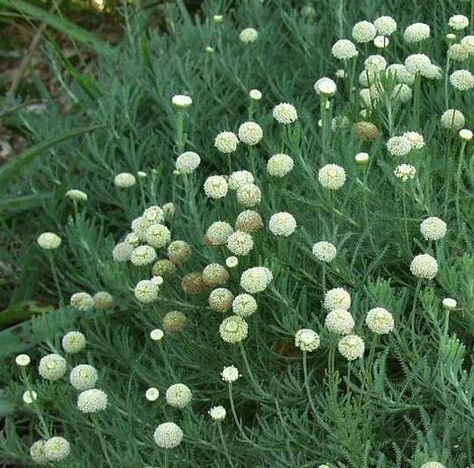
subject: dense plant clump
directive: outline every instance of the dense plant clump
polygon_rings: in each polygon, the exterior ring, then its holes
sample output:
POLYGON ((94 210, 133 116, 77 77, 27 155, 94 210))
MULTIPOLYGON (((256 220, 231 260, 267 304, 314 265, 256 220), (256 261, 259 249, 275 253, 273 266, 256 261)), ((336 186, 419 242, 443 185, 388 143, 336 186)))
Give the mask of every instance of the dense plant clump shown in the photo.
POLYGON ((0 457, 22 465, 132 467, 388 467, 441 468, 474 466, 474 344, 473 163, 472 126, 474 42, 470 2, 460 3, 456 11, 447 0, 438 11, 391 8, 383 1, 354 5, 330 0, 311 4, 248 1, 231 8, 224 2, 209 2, 200 17, 192 18, 178 5, 167 9, 169 35, 143 35, 144 13, 126 17, 128 34, 116 51, 99 58, 97 78, 63 80, 74 108, 61 122, 52 104, 41 116, 22 116, 34 139, 41 141, 53 133, 52 122, 69 129, 78 123, 106 124, 74 142, 61 145, 18 184, 17 191, 49 187, 54 193, 43 205, 33 256, 46 277, 41 279, 42 295, 59 307, 34 318, 21 328, 24 340, 2 365, 6 401, 13 403, 0 439, 0 457))

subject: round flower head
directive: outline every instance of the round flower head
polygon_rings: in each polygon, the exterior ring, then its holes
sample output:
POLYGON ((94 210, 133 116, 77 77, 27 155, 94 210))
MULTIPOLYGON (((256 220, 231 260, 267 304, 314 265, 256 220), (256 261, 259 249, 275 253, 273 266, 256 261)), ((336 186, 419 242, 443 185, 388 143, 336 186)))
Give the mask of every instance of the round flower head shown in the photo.
POLYGON ((175 310, 176 311, 171 311, 166 314, 163 319, 162 325, 165 332, 173 334, 178 333, 183 330, 187 323, 187 317, 183 312, 175 310))
POLYGON ((27 404, 31 404, 36 400, 38 395, 36 394, 38 393, 33 390, 28 390, 24 392, 22 397, 23 401, 27 404))
POLYGON ((40 247, 45 250, 52 250, 56 249, 60 246, 62 241, 60 237, 54 233, 50 232, 44 232, 46 233, 42 233, 37 239, 37 242, 40 247))
POLYGON ((314 244, 312 248, 312 252, 315 257, 320 261, 329 263, 334 259, 337 253, 337 249, 331 242, 321 241, 314 244))
POLYGON ((238 137, 240 141, 250 146, 254 146, 260 142, 263 136, 263 131, 259 124, 249 121, 240 125, 238 131, 238 137))
POLYGON ((120 173, 114 177, 114 185, 120 188, 128 188, 134 186, 136 182, 136 179, 134 175, 129 173, 120 173))
POLYGON ((389 65, 386 69, 386 75, 388 76, 393 75, 397 82, 401 84, 409 85, 409 86, 413 85, 415 80, 415 76, 406 69, 405 65, 396 63, 389 65))
POLYGON ((147 400, 152 402, 157 400, 158 399, 160 394, 158 389, 154 387, 151 387, 147 389, 145 393, 145 396, 147 400))
POLYGON ((444 221, 437 217, 429 217, 422 222, 420 226, 420 230, 425 240, 432 240, 434 241, 439 240, 445 237, 447 230, 447 226, 444 221))
POLYGON ((223 421, 225 419, 226 415, 226 411, 224 407, 222 406, 213 406, 208 412, 210 416, 214 421, 219 422, 223 421))
POLYGON ((143 266, 148 265, 152 263, 156 260, 157 256, 155 249, 151 246, 147 245, 141 245, 134 249, 130 258, 131 263, 136 266, 143 266))
POLYGON ((366 21, 361 21, 356 23, 353 27, 352 32, 352 36, 355 41, 359 43, 366 43, 371 41, 375 38, 376 34, 376 29, 374 25, 370 22, 366 21))
POLYGON ((159 288, 157 284, 150 280, 140 280, 136 285, 134 289, 134 294, 137 300, 142 303, 151 303, 158 299, 159 288))
POLYGON ((228 191, 228 185, 226 180, 223 176, 219 176, 211 176, 207 178, 204 184, 204 189, 205 193, 209 198, 216 199, 222 198, 226 196, 228 191))
POLYGON ((117 244, 114 248, 112 252, 113 260, 117 262, 125 262, 129 261, 134 249, 132 245, 126 242, 122 242, 117 244))
POLYGON ((252 315, 256 312, 257 308, 257 303, 254 297, 249 294, 244 293, 237 295, 234 299, 232 303, 232 309, 235 314, 244 317, 248 317, 252 315))
POLYGON ((385 309, 380 307, 377 307, 370 310, 369 311, 366 318, 366 324, 370 330, 374 333, 379 334, 387 334, 394 330, 394 319, 391 313, 385 309))
POLYGON ((303 351, 310 352, 315 351, 320 345, 320 338, 317 333, 310 329, 301 329, 296 332, 295 337, 295 346, 303 351))
POLYGON ((239 262, 238 258, 235 256, 230 256, 226 258, 225 262, 227 267, 230 268, 234 268, 238 266, 239 262))
POLYGON ((462 30, 468 27, 469 25, 469 20, 466 16, 458 14, 456 15, 451 16, 448 23, 451 28, 455 30, 462 30))
POLYGON ((224 382, 231 383, 237 381, 240 376, 238 369, 234 366, 232 365, 230 366, 224 367, 224 368, 221 373, 221 377, 224 382))
POLYGON ((420 133, 412 131, 408 131, 403 134, 403 137, 407 138, 411 144, 412 148, 415 149, 422 149, 425 145, 424 137, 420 133))
POLYGON ((338 190, 343 186, 346 181, 346 173, 343 167, 335 164, 327 164, 320 169, 318 173, 318 179, 321 185, 325 188, 332 190, 338 190))
POLYGON ((262 99, 262 94, 260 90, 256 89, 251 89, 249 93, 249 97, 253 100, 257 101, 262 99))
POLYGON ((474 86, 474 76, 470 71, 466 70, 456 70, 450 75, 449 80, 452 86, 456 89, 460 91, 466 91, 471 90, 474 86))
POLYGON ((155 248, 161 248, 165 246, 170 242, 171 238, 171 233, 169 229, 165 225, 161 224, 153 224, 146 230, 145 237, 146 242, 152 247, 155 248))
POLYGON ((471 141, 473 138, 473 133, 471 130, 467 129, 461 129, 459 132, 459 137, 464 141, 471 141))
POLYGON ((164 220, 165 215, 164 208, 163 209, 158 206, 154 205, 145 209, 143 213, 143 218, 147 220, 152 223, 162 223, 164 220))
POLYGON ((94 388, 96 384, 98 379, 98 375, 97 371, 93 366, 86 364, 81 364, 74 367, 71 371, 69 376, 69 380, 72 386, 77 390, 82 391, 94 388))
POLYGON ((21 367, 25 367, 29 365, 31 363, 31 359, 29 355, 25 354, 20 354, 16 356, 15 361, 16 364, 21 367))
POLYGON ((325 321, 325 325, 328 330, 333 333, 342 335, 346 335, 351 333, 355 325, 354 320, 352 316, 347 310, 343 309, 334 309, 326 316, 325 321))
POLYGON ((66 371, 66 360, 58 354, 50 354, 45 356, 40 360, 39 364, 38 371, 41 377, 47 380, 51 381, 55 381, 61 379, 64 375, 66 371))
POLYGON ((272 233, 276 236, 281 237, 287 237, 294 233, 297 226, 295 219, 290 213, 285 212, 281 212, 272 215, 269 221, 269 228, 272 233))
POLYGON ((438 66, 433 64, 430 64, 421 70, 421 72, 422 76, 428 79, 434 80, 438 80, 442 78, 443 74, 443 70, 438 66))
POLYGON ((242 186, 246 184, 250 184, 254 182, 254 177, 251 172, 244 170, 239 170, 241 171, 236 171, 232 173, 229 177, 228 181, 228 185, 229 189, 235 191, 242 186))
POLYGON ((266 168, 268 174, 274 177, 282 177, 289 173, 294 167, 294 163, 292 158, 286 154, 275 154, 268 160, 266 168))
POLYGON ((343 39, 339 39, 341 40, 336 41, 332 47, 331 52, 334 57, 339 60, 348 60, 353 58, 357 56, 358 52, 353 42, 349 40, 343 39))
POLYGON ((144 179, 142 178, 146 178, 147 177, 147 173, 143 171, 138 171, 137 174, 138 177, 144 179))
POLYGON ((206 239, 211 245, 216 246, 222 245, 226 244, 229 237, 234 231, 233 227, 229 223, 221 221, 217 221, 212 224, 207 230, 205 235, 206 239))
POLYGON ((337 78, 344 79, 347 77, 346 71, 342 69, 338 69, 335 73, 335 75, 337 78))
POLYGON ((407 136, 396 136, 391 138, 387 141, 386 145, 388 152, 393 156, 400 157, 405 156, 411 152, 412 148, 412 144, 407 136))
POLYGON ((474 53, 474 35, 466 35, 468 36, 464 36, 461 40, 461 43, 468 51, 470 55, 473 55, 474 53))
POLYGON ((172 449, 178 447, 182 441, 183 437, 183 432, 181 428, 176 424, 172 422, 166 422, 159 425, 156 429, 154 433, 154 439, 156 444, 161 448, 168 449, 172 449))
POLYGON ((252 250, 254 246, 254 243, 251 235, 247 233, 240 231, 236 231, 229 236, 227 243, 227 249, 235 255, 240 256, 244 256, 249 254, 252 250))
POLYGON ((404 32, 404 40, 408 43, 417 43, 426 39, 430 37, 430 29, 429 25, 422 23, 414 23, 406 28, 404 32))
POLYGON ((280 103, 273 108, 272 114, 274 118, 278 123, 285 124, 290 124, 295 122, 298 117, 296 109, 292 104, 286 103, 280 103))
POLYGON ((180 109, 184 109, 189 108, 192 104, 192 98, 188 96, 184 95, 174 95, 171 100, 173 105, 177 108, 180 109))
POLYGON ((236 315, 231 315, 223 320, 219 328, 219 332, 222 340, 228 343, 235 343, 239 342, 243 340, 247 337, 248 333, 248 325, 246 321, 240 316, 236 315))
POLYGON ((441 123, 442 127, 447 129, 454 130, 460 130, 465 124, 465 118, 463 114, 458 110, 453 109, 449 109, 443 113, 441 119, 441 123))
POLYGON ((317 94, 323 96, 327 97, 331 97, 335 94, 337 90, 337 86, 335 82, 331 78, 323 77, 316 81, 314 85, 314 89, 317 94))
POLYGON ((81 332, 75 331, 70 331, 63 336, 61 344, 65 352, 69 354, 75 354, 81 351, 85 348, 86 344, 86 340, 85 336, 81 332))
POLYGON ((101 390, 97 389, 88 389, 80 393, 77 400, 77 406, 79 410, 83 413, 94 413, 102 411, 106 409, 108 401, 107 394, 101 390))
POLYGON ((236 193, 237 201, 242 205, 246 207, 251 208, 257 205, 261 202, 261 192, 259 188, 255 184, 251 183, 252 184, 245 184, 239 187, 236 193))
POLYGON ((451 298, 445 298, 442 300, 442 304, 444 308, 448 310, 452 310, 456 309, 457 305, 457 301, 455 299, 451 298))
POLYGON ((229 290, 225 288, 218 288, 211 291, 208 300, 208 302, 211 309, 217 312, 226 312, 231 308, 234 297, 233 293, 229 290))
POLYGON ((412 91, 410 87, 408 85, 404 84, 396 84, 393 89, 391 94, 391 98, 402 103, 406 103, 411 101, 412 97, 412 91))
POLYGON ((387 48, 390 42, 388 38, 382 35, 378 35, 380 36, 376 36, 373 41, 375 47, 381 49, 387 48))
POLYGON ((160 276, 162 277, 169 278, 173 277, 176 273, 177 269, 174 263, 167 259, 161 259, 154 263, 152 270, 152 274, 156 276, 160 276))
POLYGON ((411 263, 410 268, 411 273, 418 278, 423 279, 429 280, 434 278, 438 271, 438 264, 435 258, 427 254, 420 254, 415 256, 411 263))
POLYGON ((150 333, 150 338, 154 341, 161 341, 162 337, 163 339, 164 334, 163 330, 159 329, 153 329, 150 333))
POLYGON ((356 335, 347 335, 340 339, 338 345, 338 349, 341 355, 350 361, 363 357, 365 349, 365 345, 363 339, 356 335))
POLYGON ((454 61, 461 62, 467 60, 469 57, 469 51, 464 45, 460 44, 454 44, 449 47, 448 52, 448 58, 454 61))
POLYGON ((48 461, 46 457, 45 450, 45 441, 41 440, 38 440, 31 445, 29 451, 31 459, 37 464, 41 465, 45 465, 48 461))
POLYGON ((179 155, 175 163, 175 166, 178 171, 183 174, 188 174, 193 172, 199 167, 201 160, 200 156, 195 152, 191 151, 187 151, 179 155))
POLYGON ((394 33, 397 29, 397 24, 395 20, 389 16, 381 16, 374 21, 374 25, 378 34, 385 36, 389 36, 394 33))
POLYGON ((80 190, 75 189, 71 189, 66 192, 66 197, 74 201, 87 201, 88 197, 86 193, 80 190))
POLYGON ((191 247, 187 242, 180 240, 175 240, 169 244, 167 250, 167 254, 169 259, 173 264, 178 265, 185 263, 192 255, 192 251, 191 247))
POLYGON ((105 291, 100 291, 96 293, 95 293, 93 297, 95 307, 101 310, 105 310, 113 308, 115 303, 113 296, 109 293, 105 291))
POLYGON ((445 468, 447 467, 443 464, 439 462, 435 461, 430 461, 425 463, 420 467, 423 468, 445 468))
POLYGON ((235 228, 240 231, 247 232, 245 233, 251 234, 260 230, 263 226, 263 221, 261 216, 258 212, 251 210, 246 210, 238 214, 235 224, 235 228))
POLYGON ((380 132, 376 125, 370 122, 365 121, 361 121, 354 124, 353 129, 355 133, 361 140, 369 142, 374 140, 378 138, 380 132))
POLYGON ((407 164, 402 164, 397 166, 394 170, 394 174, 397 178, 403 180, 401 181, 405 182, 414 178, 416 174, 416 169, 414 166, 407 164))
POLYGON ((189 405, 192 399, 192 393, 190 389, 186 385, 179 383, 169 386, 166 392, 166 401, 169 405, 173 407, 182 409, 189 405))
MULTIPOLYGON (((137 235, 139 239, 140 240, 145 240, 145 235, 147 230, 153 223, 149 220, 142 216, 141 216, 137 218, 136 218, 132 221, 131 226, 133 233, 137 235)), ((126 241, 129 242, 128 238, 126 241)))
POLYGON ((240 280, 240 284, 243 289, 248 293, 253 294, 264 291, 268 286, 273 279, 273 274, 268 268, 264 267, 254 267, 246 270, 242 273, 240 280))
POLYGON ((202 273, 202 277, 207 286, 214 287, 224 285, 230 280, 230 276, 227 270, 221 265, 217 263, 211 263, 205 267, 202 273))
POLYGON ((224 131, 219 133, 216 137, 214 141, 214 145, 217 150, 225 154, 229 154, 235 152, 239 141, 237 137, 233 132, 228 131, 224 131))
POLYGON ((240 32, 239 37, 240 41, 247 44, 252 43, 256 41, 258 37, 258 32, 253 28, 245 28, 240 32))
POLYGON ((50 438, 45 442, 44 447, 44 451, 47 461, 52 462, 59 462, 65 459, 70 453, 71 449, 70 444, 65 438, 59 436, 55 436, 50 438))
POLYGON ((413 54, 408 56, 405 60, 404 64, 407 71, 413 75, 420 73, 424 75, 426 71, 432 64, 430 59, 427 55, 419 53, 420 54, 413 54))
POLYGON ((351 297, 349 293, 343 288, 335 288, 326 292, 324 300, 324 307, 330 311, 337 309, 342 309, 349 310, 351 303, 351 297))

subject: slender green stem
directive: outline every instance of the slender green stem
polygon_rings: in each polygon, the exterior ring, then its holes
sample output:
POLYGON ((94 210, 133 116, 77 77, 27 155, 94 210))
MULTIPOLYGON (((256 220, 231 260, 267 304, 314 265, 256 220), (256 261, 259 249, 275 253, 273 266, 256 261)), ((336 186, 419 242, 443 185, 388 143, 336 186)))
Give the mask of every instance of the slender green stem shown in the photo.
POLYGON ((413 304, 411 312, 411 329, 413 346, 415 346, 416 341, 416 337, 415 322, 417 301, 421 286, 421 279, 418 279, 416 285, 415 292, 413 300, 413 304))
POLYGON ((456 174, 456 195, 455 202, 457 219, 458 229, 461 227, 461 222, 460 201, 460 193, 462 182, 462 168, 464 160, 464 152, 466 144, 466 141, 463 141, 460 150, 458 166, 456 174))
POLYGON ((447 58, 445 71, 444 88, 444 89, 445 109, 449 109, 448 89, 448 83, 450 64, 450 59, 448 54, 447 58))
POLYGON ((445 314, 443 331, 444 335, 448 335, 449 329, 450 310, 449 309, 445 309, 445 314))
POLYGON ((62 307, 64 306, 64 299, 61 290, 57 272, 53 255, 51 252, 47 252, 48 259, 50 264, 54 282, 59 298, 59 306, 62 307))
POLYGON ((159 350, 166 368, 168 369, 168 371, 172 377, 175 381, 177 380, 173 369, 170 364, 166 354, 164 350, 161 342, 158 343, 159 350))
POLYGON ((420 113, 421 91, 421 74, 418 72, 415 77, 414 98, 414 104, 415 122, 415 126, 418 130, 420 123, 420 113))
POLYGON ((176 135, 177 140, 176 141, 178 152, 180 155, 184 150, 185 145, 184 138, 184 116, 185 112, 182 108, 177 110, 176 123, 176 127, 177 137, 176 135))
POLYGON ((379 335, 378 334, 374 334, 372 340, 370 348, 369 355, 368 359, 369 367, 372 366, 374 357, 375 355, 376 345, 377 347, 379 335))
POLYGON ((351 375, 352 365, 352 361, 348 361, 347 370, 347 374, 346 385, 347 385, 346 389, 347 393, 347 397, 349 397, 351 392, 350 386, 351 382, 351 375))
POLYGON ((239 347, 241 352, 245 367, 251 381, 254 388, 257 392, 258 393, 262 395, 266 395, 260 384, 259 384, 254 376, 249 363, 244 346, 243 346, 242 342, 239 342, 239 347))
MULTIPOLYGON (((38 418, 42 433, 42 436, 46 438, 50 438, 51 436, 48 426, 44 418, 40 408, 36 400, 32 398, 32 402, 31 404, 34 409, 36 414, 38 418)), ((32 396, 33 389, 32 388, 25 368, 21 366, 21 378, 30 396, 32 396)))
POLYGON ((233 467, 234 465, 228 451, 224 436, 222 429, 222 426, 220 422, 217 423, 219 435, 224 451, 224 454, 226 457, 228 461, 230 466, 233 467))
POLYGON ((323 296, 325 296, 326 292, 326 264, 324 261, 322 264, 322 286, 323 296))
POLYGON ((308 372, 307 367, 307 352, 303 350, 303 365, 304 379, 304 383, 309 403, 312 411, 315 417, 317 413, 315 405, 311 395, 308 372))
POLYGON ((103 434, 100 427, 98 419, 96 414, 91 414, 91 418, 97 435, 98 436, 101 447, 105 460, 107 464, 110 468, 114 468, 114 466, 111 461, 108 454, 107 447, 106 443, 104 439, 103 434))
POLYGON ((168 450, 165 449, 164 456, 164 468, 168 468, 169 465, 168 450))
POLYGON ((229 403, 230 401, 231 410, 233 417, 234 420, 242 437, 248 442, 253 443, 247 436, 244 431, 237 415, 233 399, 232 390, 232 382, 229 382, 228 385, 229 403))
POLYGON ((335 368, 335 346, 332 342, 329 347, 328 358, 328 372, 331 378, 334 376, 335 368))

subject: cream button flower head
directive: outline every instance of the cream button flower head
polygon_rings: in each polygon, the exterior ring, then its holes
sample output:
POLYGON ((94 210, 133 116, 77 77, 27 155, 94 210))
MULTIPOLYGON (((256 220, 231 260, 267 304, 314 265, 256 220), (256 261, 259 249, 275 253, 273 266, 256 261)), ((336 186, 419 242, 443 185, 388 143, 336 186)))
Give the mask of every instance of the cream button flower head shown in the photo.
POLYGON ((134 289, 134 294, 137 300, 142 303, 151 303, 158 299, 159 287, 156 283, 150 280, 140 280, 136 285, 134 289))
POLYGON ((430 26, 424 23, 414 23, 406 28, 404 32, 404 40, 408 43, 417 43, 422 41, 430 37, 430 26))
POLYGON ((115 304, 115 300, 111 294, 105 291, 98 291, 98 292, 94 294, 93 298, 95 307, 100 310, 107 310, 113 308, 115 304))
POLYGON ((158 399, 160 394, 158 389, 154 387, 151 387, 147 389, 145 393, 145 396, 147 400, 152 402, 157 400, 158 399))
POLYGON ((358 56, 358 52, 353 42, 349 40, 345 39, 341 39, 336 41, 332 47, 331 52, 334 57, 339 60, 349 60, 357 56, 358 56))
POLYGON ((279 123, 287 125, 295 122, 298 118, 297 112, 295 107, 291 104, 287 103, 280 103, 273 108, 272 114, 275 120, 279 123))
POLYGON ((231 365, 232 366, 228 366, 224 367, 221 373, 221 377, 223 381, 228 383, 232 383, 238 380, 239 377, 241 376, 238 369, 235 366, 231 365))
POLYGON ((25 404, 31 404, 36 400, 38 396, 36 391, 32 390, 28 390, 23 393, 22 398, 25 404))
POLYGON ((461 129, 459 132, 459 137, 464 141, 471 141, 473 137, 473 133, 471 130, 467 129, 461 129))
POLYGON ((243 123, 239 126, 238 133, 238 137, 241 142, 251 146, 257 145, 261 140, 263 136, 263 131, 260 125, 252 121, 248 121, 243 123))
POLYGON ((225 245, 229 237, 234 231, 233 227, 229 223, 222 221, 216 221, 208 227, 205 235, 206 239, 210 244, 214 246, 225 245))
POLYGON ((374 21, 374 25, 376 29, 377 33, 383 36, 389 36, 394 33, 397 29, 397 23, 392 17, 388 16, 381 16, 374 21))
POLYGON ((223 198, 227 195, 228 189, 228 185, 226 179, 222 176, 214 175, 216 176, 211 176, 207 178, 204 184, 204 189, 205 193, 209 198, 216 199, 223 198))
POLYGON ((233 344, 239 342, 243 340, 247 337, 248 333, 248 325, 244 318, 240 316, 236 315, 231 315, 223 320, 219 328, 219 332, 221 337, 225 342, 233 344))
POLYGON ((81 332, 75 331, 70 331, 63 336, 61 343, 63 348, 66 353, 71 354, 75 354, 81 351, 85 348, 86 344, 86 337, 81 332))
POLYGON ((237 137, 233 132, 227 131, 223 131, 216 136, 214 141, 214 145, 218 151, 225 154, 229 154, 235 152, 237 148, 239 141, 237 137))
POLYGON ((94 413, 102 411, 106 409, 108 402, 108 398, 106 393, 99 389, 90 389, 81 392, 78 397, 77 402, 77 408, 83 413, 94 413))
POLYGON ((144 239, 148 243, 150 247, 158 249, 166 246, 171 240, 171 233, 167 226, 160 224, 156 223, 147 228, 145 232, 144 239))
POLYGON ((154 341, 159 341, 163 338, 164 334, 163 330, 159 329, 155 329, 150 332, 150 338, 154 341))
POLYGON ((193 172, 199 167, 201 160, 200 156, 196 153, 192 151, 187 151, 179 155, 175 163, 175 166, 178 171, 183 174, 188 174, 193 172))
POLYGON ((435 461, 430 461, 425 463, 420 467, 423 468, 445 468, 447 467, 443 464, 439 462, 435 461))
POLYGON ((249 93, 249 96, 252 100, 257 101, 262 99, 262 94, 260 90, 256 89, 251 89, 249 93))
POLYGON ((438 271, 438 264, 435 258, 434 258, 428 254, 420 254, 415 256, 411 263, 410 268, 411 273, 415 276, 421 279, 431 280, 435 277, 438 271))
POLYGON ((238 266, 239 262, 238 258, 235 256, 230 256, 226 258, 225 262, 227 267, 230 268, 234 268, 238 266))
POLYGON ((291 171, 294 167, 294 163, 292 158, 286 154, 280 153, 282 154, 275 154, 268 160, 266 168, 268 174, 274 177, 283 177, 291 171))
POLYGON ((246 44, 255 42, 258 38, 258 31, 253 28, 245 28, 240 32, 239 37, 240 41, 246 44))
POLYGON ((251 208, 257 206, 261 201, 261 192, 258 186, 252 183, 247 183, 249 184, 244 184, 239 187, 236 192, 237 200, 240 204, 247 208, 251 208))
POLYGON ((376 34, 376 27, 371 22, 365 21, 361 21, 356 23, 353 27, 352 32, 352 36, 355 41, 359 43, 367 43, 371 41, 375 38, 376 34))
POLYGON ((45 465, 48 461, 44 450, 45 442, 44 440, 38 440, 32 444, 29 450, 30 455, 31 459, 39 465, 45 465))
POLYGON ((365 349, 365 344, 363 340, 360 336, 354 335, 347 335, 340 339, 338 345, 338 349, 341 355, 350 361, 363 357, 365 349))
POLYGON ((121 242, 117 244, 116 244, 112 252, 112 256, 114 261, 117 262, 125 262, 129 261, 134 249, 133 245, 127 242, 121 242))
POLYGON ((425 143, 423 135, 417 132, 412 131, 408 131, 403 134, 403 138, 404 137, 408 139, 413 149, 422 149, 425 145, 425 143))
POLYGON ((120 173, 115 176, 114 180, 114 184, 119 188, 128 188, 134 186, 136 183, 136 179, 134 175, 133 174, 124 172, 125 173, 120 173))
POLYGON ((172 103, 176 108, 181 109, 185 109, 189 108, 192 104, 193 102, 191 97, 184 95, 174 95, 172 98, 172 103))
POLYGON ((355 325, 354 319, 351 314, 347 310, 343 309, 334 309, 326 316, 325 321, 325 326, 329 331, 333 333, 342 335, 346 335, 351 333, 355 325))
POLYGON ((44 232, 37 238, 37 242, 40 247, 45 250, 53 250, 58 248, 61 244, 61 239, 57 234, 50 232, 44 232))
POLYGON ((227 243, 227 247, 232 254, 239 256, 245 256, 249 254, 252 250, 254 246, 253 238, 250 234, 240 231, 236 231, 229 236, 227 243))
POLYGON ((466 70, 456 70, 450 75, 449 80, 451 85, 456 89, 460 91, 467 91, 471 90, 474 86, 474 76, 470 71, 466 70))
POLYGON ((370 158, 368 153, 364 152, 360 152, 356 154, 354 159, 357 164, 364 165, 368 163, 370 158))
POLYGON ((98 378, 98 373, 96 369, 92 366, 87 364, 79 364, 72 369, 69 376, 69 380, 72 386, 76 389, 80 391, 91 389, 96 385, 98 378))
POLYGON ((325 241, 321 241, 314 244, 312 248, 312 252, 316 259, 322 262, 330 263, 336 257, 337 251, 336 247, 332 243, 325 241))
POLYGON ((256 312, 258 306, 256 301, 254 297, 247 293, 238 294, 234 299, 232 303, 232 309, 235 314, 244 317, 248 317, 252 315, 256 312))
POLYGON ((225 419, 226 415, 226 411, 224 407, 222 406, 213 406, 208 412, 210 416, 214 421, 219 422, 223 421, 225 419))
POLYGON ((331 311, 337 309, 342 309, 349 310, 351 303, 351 297, 349 293, 343 288, 335 288, 326 292, 323 305, 327 310, 331 311))
POLYGON ((321 185, 325 188, 332 190, 337 190, 341 188, 346 181, 346 173, 343 167, 335 164, 327 164, 320 169, 318 175, 318 179, 321 185))
POLYGON ((39 362, 38 371, 41 377, 47 380, 51 381, 55 381, 61 379, 64 375, 66 371, 66 360, 61 356, 57 354, 50 354, 43 357, 39 362))
POLYGON ((252 173, 246 170, 239 170, 241 171, 236 171, 229 175, 228 184, 229 190, 235 191, 242 186, 246 184, 252 184, 254 181, 254 177, 252 173))
POLYGON ((50 438, 45 442, 44 447, 44 453, 47 461, 52 462, 59 462, 65 459, 70 453, 71 449, 70 444, 65 438, 59 436, 55 436, 50 438))
POLYGON ((337 90, 337 86, 333 79, 327 77, 323 77, 316 81, 314 85, 314 89, 316 94, 327 97, 333 97, 337 90))
POLYGON ((448 310, 452 310, 456 309, 457 305, 457 301, 455 299, 451 298, 445 298, 442 300, 442 304, 444 308, 448 310))
POLYGON ((412 148, 412 144, 409 138, 405 136, 394 136, 389 139, 386 144, 386 147, 389 153, 393 156, 400 157, 405 156, 411 152, 412 148))
POLYGON ((412 165, 406 164, 402 164, 397 166, 394 170, 394 174, 396 177, 404 182, 408 182, 406 181, 411 180, 416 176, 416 168, 412 165))
POLYGON ((394 330, 394 319, 392 314, 387 310, 381 307, 377 307, 370 310, 369 311, 366 318, 366 324, 370 330, 374 333, 379 334, 387 334, 394 330))
POLYGON ((182 409, 189 405, 192 399, 192 393, 188 386, 181 383, 177 383, 169 387, 166 392, 166 402, 171 406, 182 409))
POLYGON ((150 264, 154 262, 157 258, 157 254, 155 250, 152 246, 148 245, 140 245, 134 249, 130 258, 131 263, 136 266, 145 266, 150 264))
POLYGON ((268 268, 264 267, 255 267, 247 269, 243 272, 241 276, 240 283, 241 287, 248 293, 253 294, 264 291, 268 287, 270 283, 273 279, 273 274, 268 268))
POLYGON ((295 218, 289 213, 285 212, 281 212, 272 215, 269 221, 269 229, 275 236, 280 237, 287 237, 294 233, 296 229, 297 225, 295 218))
POLYGON ((428 56, 424 54, 419 53, 417 54, 413 54, 408 56, 405 60, 404 64, 408 72, 415 76, 418 73, 425 75, 432 65, 431 60, 428 56))
POLYGON ((236 229, 250 234, 255 233, 263 227, 263 220, 260 214, 253 210, 244 210, 237 216, 235 224, 236 229))
POLYGON ((16 356, 15 361, 16 364, 21 367, 25 367, 29 365, 31 363, 31 359, 29 355, 25 354, 20 354, 16 356))
POLYGON ((441 123, 442 127, 447 129, 454 130, 460 130, 465 124, 465 118, 462 112, 458 110, 454 109, 449 109, 445 111, 441 117, 441 123))
POLYGON ((447 226, 444 221, 437 217, 429 217, 424 220, 420 225, 420 230, 425 240, 432 240, 434 241, 439 240, 445 237, 447 230, 447 226))
POLYGON ((387 48, 390 42, 389 39, 385 36, 381 35, 374 37, 373 43, 376 48, 382 49, 387 48))
POLYGON ((223 22, 224 20, 224 19, 223 15, 214 15, 213 18, 214 23, 219 24, 223 22))
POLYGON ((233 293, 229 289, 225 288, 215 288, 210 294, 208 300, 209 305, 211 309, 217 312, 225 312, 229 310, 232 306, 232 304, 234 297, 233 293))
POLYGON ((469 20, 466 16, 458 14, 456 15, 451 16, 448 23, 451 28, 455 30, 462 30, 468 27, 469 25, 469 20))
POLYGON ((314 331, 310 329, 301 329, 296 332, 295 337, 295 346, 303 351, 307 352, 311 352, 316 350, 320 345, 320 338, 318 334, 314 331))
POLYGON ((87 201, 88 197, 86 193, 80 190, 76 189, 71 189, 66 192, 66 197, 74 201, 87 201))
POLYGON ((172 422, 166 422, 159 425, 156 429, 154 433, 154 439, 156 444, 161 448, 168 449, 172 449, 178 447, 181 443, 184 435, 182 429, 176 424, 172 422))

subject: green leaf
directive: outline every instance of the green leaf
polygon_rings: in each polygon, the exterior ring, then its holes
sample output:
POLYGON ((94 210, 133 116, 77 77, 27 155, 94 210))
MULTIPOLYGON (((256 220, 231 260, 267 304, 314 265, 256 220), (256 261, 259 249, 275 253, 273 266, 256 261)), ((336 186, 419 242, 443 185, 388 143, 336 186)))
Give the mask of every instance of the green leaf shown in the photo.
POLYGON ((51 198, 52 194, 51 192, 47 192, 49 193, 44 193, 29 195, 13 197, 5 197, 0 200, 0 213, 1 211, 3 216, 5 211, 10 212, 7 214, 13 214, 34 208, 40 205, 46 198, 51 198))

